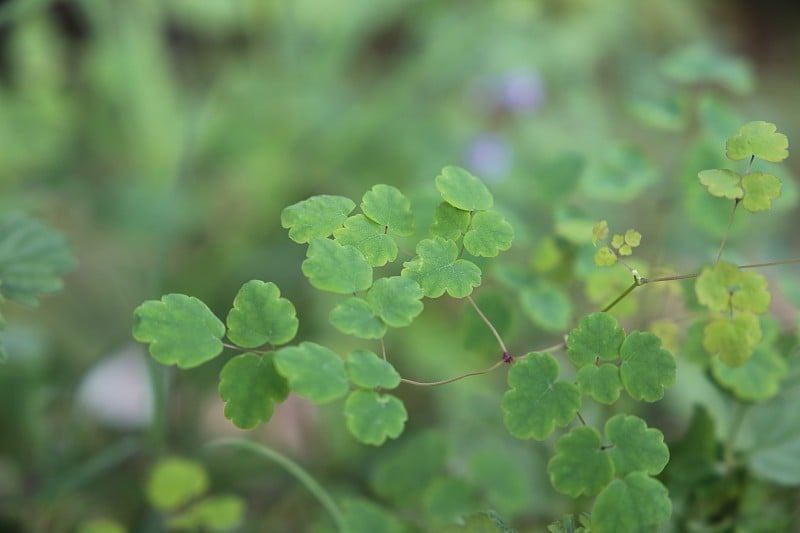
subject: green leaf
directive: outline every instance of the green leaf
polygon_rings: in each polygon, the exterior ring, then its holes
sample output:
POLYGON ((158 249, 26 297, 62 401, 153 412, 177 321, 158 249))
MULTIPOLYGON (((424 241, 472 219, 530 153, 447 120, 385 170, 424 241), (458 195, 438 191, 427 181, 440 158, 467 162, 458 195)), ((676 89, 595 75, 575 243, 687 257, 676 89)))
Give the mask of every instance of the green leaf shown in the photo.
POLYGON ((675 381, 676 367, 674 357, 666 350, 661 347, 661 340, 653 333, 636 331, 629 334, 621 346, 620 351, 622 363, 620 367, 620 373, 623 385, 628 393, 633 399, 653 402, 663 398, 664 390, 675 381))
POLYGON ((151 471, 146 486, 146 492, 148 500, 153 507, 163 511, 174 511, 194 498, 203 494, 208 488, 209 482, 204 466, 194 461, 177 457, 171 457, 160 460, 151 471))
POLYGON ((711 322, 703 330, 703 346, 711 355, 716 355, 727 365, 733 367, 740 367, 751 357, 754 348, 761 339, 762 334, 758 318, 750 313, 739 313, 731 320, 721 318, 711 322))
POLYGON ((438 432, 428 432, 408 437, 399 442, 392 448, 381 454, 380 460, 372 470, 370 486, 377 494, 398 504, 405 504, 418 499, 444 465, 448 455, 448 450, 443 435, 438 432))
POLYGON ((588 426, 578 426, 558 439, 556 446, 556 454, 549 461, 547 467, 551 482, 556 490, 571 497, 576 498, 583 494, 591 496, 597 494, 612 481, 614 474, 612 462, 608 455, 601 447, 602 443, 601 436, 597 430, 588 426))
POLYGON ((771 299, 771 295, 768 288, 768 283, 765 277, 761 273, 751 271, 749 272, 741 272, 741 276, 738 285, 738 289, 733 294, 731 298, 731 304, 733 308, 742 311, 760 314, 764 313, 768 310, 771 299))
POLYGON ((699 302, 713 311, 722 312, 726 311, 730 308, 731 302, 731 289, 738 284, 741 278, 741 272, 736 266, 726 262, 721 261, 709 267, 704 268, 695 283, 695 292, 699 302))
POLYGON ((342 196, 324 195, 316 195, 287 207, 281 213, 281 227, 289 229, 289 238, 298 243, 307 243, 316 238, 330 236, 335 230, 341 226, 355 207, 355 203, 351 200, 342 196))
POLYGON ((455 207, 446 202, 442 202, 436 208, 433 215, 433 224, 430 229, 430 233, 433 237, 438 236, 448 240, 457 240, 468 229, 470 222, 470 216, 469 212, 455 207))
POLYGON ((334 237, 340 244, 353 246, 361 252, 371 265, 375 267, 384 265, 395 260, 397 256, 397 246, 392 237, 383 232, 383 228, 360 213, 348 218, 344 223, 344 227, 334 230, 334 237))
POLYGON ((698 172, 698 178, 701 184, 707 188, 710 194, 716 197, 732 199, 740 199, 744 194, 741 184, 742 178, 738 173, 725 169, 711 169, 698 172))
POLYGON ((622 247, 625 243, 624 238, 623 236, 619 234, 614 234, 611 241, 611 246, 616 249, 618 249, 622 247))
POLYGON ((425 296, 431 298, 439 297, 446 291, 451 296, 458 298, 468 296, 481 282, 481 271, 475 264, 467 260, 457 258, 458 254, 458 248, 454 242, 437 237, 420 241, 416 248, 417 257, 405 263, 401 274, 415 280, 422 288, 425 296))
POLYGON ((493 204, 493 197, 483 182, 462 168, 452 166, 448 166, 442 169, 441 174, 435 178, 436 187, 444 200, 456 208, 468 211, 489 210, 493 204))
POLYGON ((346 531, 349 533, 405 533, 406 529, 402 523, 388 510, 372 502, 367 500, 349 498, 343 501, 341 506, 347 527, 346 531))
POLYGON ((303 342, 298 346, 284 347, 277 352, 274 358, 275 365, 279 373, 288 379, 290 388, 298 395, 318 404, 328 403, 345 395, 348 390, 348 384, 347 375, 343 361, 336 353, 322 346, 312 342, 303 342))
POLYGON ((367 300, 375 312, 385 324, 391 327, 402 327, 410 325, 416 316, 422 312, 424 305, 420 300, 424 295, 423 290, 415 280, 409 277, 395 276, 376 280, 367 294, 367 300))
POLYGON ((408 416, 404 405, 397 397, 388 394, 380 395, 374 391, 357 390, 351 393, 345 404, 344 410, 347 421, 347 429, 362 443, 379 446, 383 444, 387 438, 397 438, 402 432, 408 416))
POLYGON ((598 242, 602 242, 608 237, 609 233, 609 228, 606 220, 602 220, 594 225, 592 232, 592 243, 595 247, 598 242))
POLYGON ((340 331, 346 334, 350 334, 363 339, 375 339, 383 337, 386 332, 386 326, 375 314, 368 302, 361 298, 356 297, 352 297, 336 305, 329 315, 329 321, 333 325, 340 331))
POLYGON ((752 357, 746 360, 742 366, 733 368, 718 359, 713 360, 711 368, 714 378, 724 387, 730 390, 739 398, 746 401, 762 402, 776 395, 780 389, 780 383, 786 375, 788 369, 784 358, 778 353, 772 349, 757 346, 752 353, 752 357))
POLYGON ((220 373, 220 382, 218 388, 219 395, 225 403, 224 415, 240 429, 252 429, 262 422, 271 419, 275 404, 284 401, 289 393, 288 383, 275 369, 272 353, 261 356, 251 353, 245 353, 230 359, 225 365, 220 373))
POLYGON ((533 323, 546 331, 561 332, 566 331, 572 317, 572 304, 568 295, 561 289, 552 283, 541 281, 534 287, 525 289, 519 294, 523 310, 533 323))
POLYGON ((239 346, 246 348, 254 348, 268 343, 272 345, 279 345, 287 343, 293 339, 298 329, 298 321, 294 305, 289 300, 280 297, 280 291, 274 283, 252 280, 242 286, 234 299, 233 306, 227 317, 228 332, 227 337, 239 346))
POLYGON ((640 244, 642 235, 638 231, 631 229, 626 231, 624 236, 624 240, 627 245, 631 247, 638 247, 640 244))
POLYGON ((168 519, 167 526, 170 530, 196 530, 216 532, 228 531, 238 526, 244 519, 246 508, 245 501, 237 495, 218 495, 201 500, 182 512, 168 519))
POLYGON ((624 479, 616 479, 597 496, 592 511, 592 533, 634 533, 659 531, 660 527, 669 517, 672 511, 672 505, 665 487, 658 481, 639 471, 628 474, 624 479))
POLYGON ((64 237, 43 223, 20 212, 15 211, 0 215, 0 296, 34 308, 38 303, 38 297, 43 294, 55 292, 61 289, 64 284, 60 276, 75 265, 75 259, 64 237))
POLYGON ((511 246, 514 235, 513 228, 500 213, 493 211, 484 211, 473 214, 470 230, 464 235, 464 245, 467 251, 473 255, 485 257, 496 257, 500 251, 508 250, 511 246))
POLYGON ((183 369, 195 367, 219 355, 223 348, 221 339, 225 333, 225 326, 201 300, 181 294, 168 294, 163 296, 160 301, 152 300, 145 302, 135 309, 133 315, 133 336, 137 341, 150 344, 149 351, 152 357, 159 362, 166 365, 176 364, 183 369))
POLYGON ((348 245, 344 246, 333 240, 322 238, 316 238, 310 242, 307 253, 307 258, 302 264, 301 269, 313 286, 318 289, 341 294, 349 294, 368 289, 372 283, 372 267, 365 257, 355 247, 348 245))
POLYGON ((594 256, 594 263, 598 266, 610 266, 614 265, 617 261, 617 255, 607 246, 603 246, 597 250, 594 256))
POLYGON ((625 333, 613 316, 603 312, 596 312, 582 318, 577 327, 570 332, 567 339, 567 355, 574 365, 579 368, 586 365, 595 363, 597 360, 612 361, 618 358, 621 345, 625 339, 625 333))
POLYGON ((597 366, 589 364, 580 368, 576 375, 581 392, 590 396, 597 402, 608 405, 613 404, 619 398, 622 385, 619 375, 619 370, 614 364, 602 364, 597 366))
POLYGON ((781 192, 781 181, 775 176, 771 174, 760 172, 754 172, 744 176, 742 180, 742 186, 744 190, 744 197, 742 201, 742 207, 751 212, 761 211, 770 209, 772 205, 772 200, 778 198, 781 192))
POLYGON ((348 355, 346 366, 349 377, 356 385, 366 388, 377 388, 392 389, 397 387, 400 383, 400 376, 391 364, 387 361, 378 357, 377 355, 367 350, 360 349, 352 352, 348 355))
POLYGON ((414 230, 414 218, 411 208, 411 203, 397 188, 387 185, 379 184, 372 187, 362 198, 361 209, 364 214, 372 220, 396 234, 402 236, 407 236, 412 234, 414 230))
POLYGON ((777 128, 775 124, 762 121, 754 121, 746 124, 740 128, 738 133, 727 140, 726 147, 726 156, 733 160, 739 160, 748 159, 754 156, 765 161, 779 162, 788 157, 788 138, 783 134, 777 132, 777 128))
POLYGON ((658 429, 648 428, 644 420, 632 415, 618 414, 609 419, 605 425, 605 432, 606 438, 612 446, 608 450, 617 475, 623 477, 632 472, 643 471, 651 475, 657 475, 663 470, 669 460, 669 451, 664 441, 664 436, 658 429))
POLYGON ((581 404, 580 393, 575 385, 567 382, 555 382, 558 375, 558 365, 553 357, 545 353, 531 353, 513 365, 508 374, 508 383, 511 388, 503 396, 502 404, 505 425, 514 436, 523 439, 534 438, 540 440, 547 438, 553 431, 556 424, 563 427, 573 419, 581 404))

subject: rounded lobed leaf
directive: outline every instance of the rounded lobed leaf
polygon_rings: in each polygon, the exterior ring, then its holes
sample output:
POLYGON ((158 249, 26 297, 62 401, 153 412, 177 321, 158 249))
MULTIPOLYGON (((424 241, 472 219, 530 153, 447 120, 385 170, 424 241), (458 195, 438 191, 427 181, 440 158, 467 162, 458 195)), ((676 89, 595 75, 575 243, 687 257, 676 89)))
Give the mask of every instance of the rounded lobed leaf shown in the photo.
POLYGON ((591 427, 580 425, 558 439, 556 446, 556 453, 548 463, 547 468, 553 488, 576 499, 583 494, 591 496, 597 494, 612 481, 614 474, 612 462, 608 455, 601 447, 602 443, 601 436, 598 431, 591 427))
POLYGON ((728 139, 726 145, 726 156, 733 160, 749 159, 754 156, 760 159, 773 162, 779 162, 788 157, 788 138, 783 134, 777 132, 777 128, 775 124, 762 121, 753 121, 742 126, 737 134, 728 139))
POLYGON ((371 265, 375 267, 384 265, 395 260, 397 256, 397 246, 392 237, 383 232, 383 228, 363 215, 359 214, 346 219, 343 227, 334 231, 335 240, 343 245, 352 245, 361 252, 371 265))
POLYGON ((770 209, 772 205, 772 201, 780 196, 782 185, 780 180, 775 176, 771 174, 760 172, 756 172, 745 175, 742 181, 742 185, 744 190, 744 197, 742 201, 742 206, 750 212, 756 212, 770 209))
POLYGON ((379 446, 383 444, 387 438, 397 438, 402 432, 408 416, 403 403, 395 396, 386 394, 380 395, 373 391, 358 390, 351 393, 345 404, 344 410, 347 421, 347 429, 362 443, 379 446))
POLYGON ((343 333, 350 334, 363 339, 375 339, 383 337, 386 332, 386 326, 375 314, 368 302, 361 298, 353 297, 338 304, 329 314, 329 320, 331 324, 343 333))
POLYGON ((220 495, 203 499, 182 512, 169 518, 166 526, 171 530, 228 531, 238 526, 243 520, 246 509, 245 501, 237 495, 220 495))
POLYGON ((602 242, 608 237, 609 233, 609 229, 608 224, 606 220, 602 220, 594 225, 592 231, 592 243, 595 247, 598 242, 602 242))
POLYGON ((581 404, 580 393, 575 385, 567 382, 555 382, 558 375, 558 365, 553 357, 545 353, 531 353, 513 365, 508 374, 508 383, 511 388, 503 396, 502 404, 505 426, 515 436, 522 439, 534 438, 540 440, 547 438, 553 431, 555 425, 564 426, 574 418, 581 404))
POLYGON ((433 223, 430 229, 431 236, 438 236, 448 240, 457 240, 466 231, 470 223, 470 216, 469 212, 455 207, 446 202, 442 202, 435 208, 433 216, 433 223))
POLYGON ((146 487, 147 498, 151 505, 157 509, 164 511, 171 511, 176 509, 198 496, 202 495, 208 489, 209 481, 204 467, 197 462, 178 457, 169 457, 159 461, 150 472, 146 487))
POLYGON ((377 223, 388 228, 392 232, 401 236, 407 236, 412 234, 414 230, 414 218, 411 208, 411 203, 397 188, 387 185, 379 184, 372 187, 362 198, 361 209, 366 216, 377 223))
POLYGON ((598 533, 636 533, 654 531, 659 531, 660 527, 669 517, 672 511, 672 505, 666 488, 658 481, 639 471, 627 475, 624 479, 615 479, 596 498, 591 514, 592 531, 598 533))
POLYGON ((304 342, 297 346, 284 347, 277 352, 274 358, 275 367, 281 375, 288 379, 290 388, 298 395, 318 404, 327 403, 344 396, 348 390, 348 381, 344 363, 336 353, 327 348, 312 342, 304 342))
POLYGON ((594 256, 594 263, 598 266, 610 266, 614 265, 617 261, 617 255, 607 246, 603 246, 598 249, 594 256))
POLYGON ((633 229, 628 229, 624 236, 624 240, 627 245, 631 247, 637 247, 640 245, 642 236, 639 232, 633 229))
POLYGON ((391 327, 402 327, 410 325, 416 316, 420 314, 424 307, 421 299, 424 295, 422 288, 415 280, 409 277, 393 276, 392 277, 377 279, 367 294, 367 300, 375 312, 385 324, 391 327))
POLYGON ((493 211, 481 211, 473 215, 469 231, 464 236, 464 246, 468 252, 475 256, 494 257, 498 255, 500 251, 508 250, 511 246, 514 235, 513 228, 500 213, 493 211))
POLYGON ((731 367, 741 367, 751 356, 754 348, 761 339, 762 334, 758 318, 750 313, 739 313, 731 320, 721 318, 713 321, 706 326, 703 331, 703 346, 710 354, 718 356, 721 361, 731 367))
POLYGON ((566 344, 569 359, 578 368, 594 363, 599 360, 612 361, 618 358, 621 345, 625 339, 625 333, 613 316, 603 312, 596 312, 582 318, 578 326, 569 333, 566 344))
POLYGON ((664 436, 658 429, 648 428, 644 420, 632 415, 618 414, 609 419, 605 425, 605 431, 606 439, 613 445, 608 451, 618 476, 623 477, 634 471, 642 471, 652 475, 657 475, 663 470, 669 460, 669 451, 664 441, 664 436))
POLYGON ((731 297, 731 304, 734 309, 759 314, 764 313, 768 310, 771 299, 771 295, 768 289, 768 283, 765 277, 757 272, 749 271, 751 272, 742 272, 738 287, 731 297))
POLYGON ((287 207, 281 212, 281 223, 283 228, 289 228, 289 238, 298 243, 307 243, 316 238, 330 236, 335 230, 341 226, 355 207, 355 203, 346 197, 330 195, 316 195, 287 207))
POLYGON ((540 281, 536 286, 524 289, 520 294, 520 300, 523 310, 533 323, 545 330, 556 332, 563 332, 569 325, 573 313, 572 303, 568 295, 559 287, 549 282, 540 281))
POLYGON ((622 386, 619 375, 619 369, 615 365, 606 363, 598 366, 589 364, 580 368, 577 373, 577 379, 581 392, 590 396, 599 403, 609 405, 615 403, 619 397, 622 386))
POLYGON ((139 342, 148 343, 151 356, 160 363, 167 365, 177 364, 180 368, 193 368, 213 358, 222 353, 223 345, 221 339, 225 333, 225 326, 201 300, 181 294, 166 294, 158 301, 154 300, 146 301, 134 310, 132 336, 139 342))
POLYGON ((397 387, 400 383, 400 376, 391 364, 370 351, 361 349, 351 352, 348 356, 346 365, 348 374, 352 382, 361 387, 370 388, 377 388, 392 389, 397 387))
POLYGON ((483 182, 462 168, 452 166, 448 166, 442 169, 441 173, 435 180, 436 187, 444 200, 454 207, 467 211, 489 210, 493 204, 493 197, 483 182))
POLYGON ((695 292, 699 302, 713 311, 722 312, 726 311, 730 308, 732 288, 738 284, 741 278, 741 271, 734 265, 723 261, 719 261, 714 265, 704 268, 695 283, 695 292))
POLYGON ((322 238, 315 238, 310 243, 307 253, 307 259, 303 261, 301 267, 302 271, 314 287, 318 289, 341 294, 349 294, 368 289, 372 283, 372 268, 370 264, 361 252, 353 246, 341 244, 333 240, 322 238))
POLYGON ((275 368, 272 353, 261 356, 251 353, 245 353, 230 359, 225 365, 220 373, 220 382, 218 388, 219 395, 225 403, 224 414, 239 429, 252 429, 262 422, 271 419, 275 404, 284 401, 290 392, 288 384, 275 368))
POLYGON ((661 340, 652 333, 635 331, 630 334, 621 345, 620 352, 622 363, 620 367, 620 375, 624 388, 633 399, 654 402, 663 397, 665 389, 675 381, 676 367, 675 360, 671 353, 661 347, 661 340))
POLYGON ((751 357, 738 367, 731 367, 719 359, 713 360, 711 366, 712 374, 719 384, 731 391, 739 398, 745 401, 762 402, 775 396, 779 391, 781 382, 788 372, 788 368, 785 359, 773 349, 762 347, 756 347, 753 351, 751 357))
POLYGON ((744 194, 741 184, 742 178, 738 173, 725 169, 711 169, 698 172, 698 178, 701 184, 708 189, 709 193, 716 197, 732 199, 740 199, 744 194))
POLYGON ((293 339, 298 329, 298 321, 294 305, 287 299, 280 297, 280 291, 274 283, 252 280, 242 286, 234 299, 233 306, 227 317, 228 332, 227 337, 239 346, 246 348, 254 348, 267 343, 274 345, 279 345, 287 343, 293 339))
POLYGON ((417 257, 405 263, 401 275, 406 276, 416 281, 423 290, 425 296, 431 298, 439 297, 446 291, 449 295, 458 298, 468 296, 481 282, 481 270, 473 263, 463 259, 458 259, 458 248, 454 242, 437 237, 420 241, 416 246, 417 257))

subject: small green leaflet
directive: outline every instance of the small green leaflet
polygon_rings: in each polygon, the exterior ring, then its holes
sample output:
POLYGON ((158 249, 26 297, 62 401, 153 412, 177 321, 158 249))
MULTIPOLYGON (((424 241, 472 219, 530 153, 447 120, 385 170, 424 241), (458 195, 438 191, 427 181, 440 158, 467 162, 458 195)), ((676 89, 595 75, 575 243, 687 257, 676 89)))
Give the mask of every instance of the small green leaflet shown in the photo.
POLYGON ((783 134, 777 132, 777 128, 775 124, 762 121, 756 121, 748 123, 741 127, 738 133, 727 140, 726 147, 726 156, 733 160, 749 159, 753 156, 766 161, 779 162, 788 157, 788 138, 783 134))
POLYGON ((274 358, 275 365, 279 373, 288 379, 290 388, 298 395, 318 404, 327 403, 342 397, 348 392, 348 381, 344 363, 336 353, 318 344, 311 342, 304 342, 297 346, 284 347, 277 352, 274 358))
POLYGON ((608 454, 601 449, 602 441, 601 436, 597 430, 588 426, 578 426, 558 439, 556 446, 556 453, 548 463, 547 468, 553 487, 560 492, 576 498, 583 494, 591 496, 597 494, 612 481, 614 474, 614 468, 608 454))
POLYGON ((207 474, 202 465, 194 461, 178 457, 169 457, 159 461, 151 471, 145 489, 149 503, 157 509, 164 511, 174 510, 187 503, 194 498, 203 494, 208 488, 209 482, 207 474))
POLYGON ((382 445, 388 438, 397 438, 402 432, 408 416, 404 405, 397 397, 387 394, 380 395, 374 391, 356 390, 349 395, 344 408, 348 430, 362 443, 378 446, 382 445))
POLYGON ((743 272, 734 265, 721 261, 712 266, 704 268, 695 283, 695 291, 699 302, 714 311, 721 312, 728 311, 731 307, 740 311, 756 313, 760 314, 766 312, 769 306, 771 298, 766 279, 760 274, 756 272, 743 272))
POLYGON ((594 363, 598 360, 612 361, 618 358, 621 345, 625 339, 625 333, 613 316, 603 312, 596 312, 582 318, 577 327, 570 332, 567 339, 567 354, 571 362, 578 368, 594 363))
POLYGON ((443 199, 454 207, 466 211, 489 210, 493 204, 493 197, 483 182, 462 168, 452 166, 448 166, 442 169, 441 174, 435 178, 436 187, 443 199))
POLYGON ((352 382, 361 387, 368 388, 375 388, 392 389, 397 387, 400 383, 400 376, 391 364, 370 351, 361 349, 351 352, 348 356, 346 364, 347 372, 352 382))
POLYGON ((710 354, 718 356, 721 361, 732 367, 740 367, 751 357, 754 348, 761 339, 762 333, 758 318, 750 313, 739 313, 731 320, 725 318, 716 319, 704 327, 702 345, 710 354))
POLYGON ((720 359, 713 360, 711 366, 712 374, 719 384, 730 390, 739 398, 745 401, 762 402, 776 395, 780 389, 780 383, 786 375, 788 370, 785 360, 779 353, 772 348, 758 346, 753 350, 752 356, 740 367, 731 367, 720 359))
POLYGON ((650 477, 644 472, 637 471, 629 474, 623 479, 615 479, 596 497, 592 512, 592 533, 635 533, 659 531, 660 525, 668 519, 672 511, 672 505, 666 488, 658 481, 650 477))
POLYGON ((361 209, 366 216, 381 226, 388 227, 389 231, 401 236, 407 236, 412 234, 414 230, 414 218, 411 208, 411 203, 397 188, 387 185, 379 184, 372 187, 362 198, 361 209))
POLYGON ((654 333, 634 331, 630 333, 621 346, 620 353, 622 363, 620 367, 620 374, 624 388, 633 399, 649 402, 655 402, 663 397, 665 389, 674 382, 676 373, 676 366, 674 358, 670 352, 661 347, 661 341, 654 333))
POLYGON ((244 518, 246 508, 245 501, 237 495, 221 495, 205 498, 195 503, 181 513, 171 517, 167 521, 168 530, 213 531, 228 531, 237 527, 244 518))
POLYGON ((344 226, 334 231, 335 240, 343 245, 351 245, 360 251, 373 267, 382 266, 395 260, 397 256, 397 246, 392 237, 384 232, 382 227, 361 214, 350 217, 344 222, 344 226))
POLYGON ((289 228, 289 238, 298 243, 308 243, 319 237, 328 237, 341 226, 355 207, 355 203, 346 197, 329 195, 316 195, 287 207, 281 212, 281 223, 283 228, 289 228))
POLYGON ((758 314, 764 313, 768 310, 771 299, 771 295, 768 288, 768 283, 765 277, 757 272, 749 271, 751 272, 742 272, 739 281, 739 286, 731 298, 731 303, 734 309, 745 312, 750 312, 758 314))
POLYGON ((277 373, 273 361, 274 352, 261 356, 251 353, 244 353, 229 360, 220 372, 219 395, 225 403, 224 414, 239 429, 252 429, 262 422, 270 419, 273 412, 274 404, 284 401, 289 393, 289 387, 285 379, 277 373))
POLYGON ((558 376, 558 365, 553 357, 545 353, 531 353, 513 365, 508 374, 508 383, 511 388, 503 396, 502 404, 505 426, 515 436, 522 439, 534 438, 540 440, 547 438, 553 431, 555 425, 564 426, 574 418, 581 404, 580 392, 574 384, 555 380, 558 376))
POLYGON ((617 255, 613 252, 609 246, 601 246, 597 251, 594 256, 594 263, 598 266, 612 266, 616 263, 618 259, 617 255))
POLYGON ((741 184, 742 179, 740 175, 730 170, 724 169, 711 169, 709 170, 704 170, 698 173, 698 178, 701 184, 706 187, 712 196, 731 199, 740 199, 744 194, 741 184))
POLYGON ((475 256, 488 257, 496 257, 500 251, 508 250, 511 246, 514 235, 513 228, 500 213, 493 211, 481 211, 473 215, 470 227, 464 237, 464 246, 468 252, 475 256))
POLYGON ((223 346, 221 339, 225 333, 225 326, 201 300, 181 294, 166 294, 159 301, 153 300, 146 301, 134 310, 132 335, 137 341, 149 344, 149 352, 154 359, 165 365, 175 364, 184 369, 195 367, 217 356, 222 352, 223 346))
POLYGON ((438 236, 448 240, 458 240, 470 225, 470 213, 452 206, 446 202, 442 202, 436 208, 433 215, 433 223, 430 229, 431 236, 438 236))
POLYGON ((631 472, 642 471, 652 475, 657 475, 663 470, 669 460, 669 451, 664 441, 664 436, 658 429, 648 428, 644 420, 632 415, 618 414, 609 419, 605 425, 605 432, 606 438, 611 445, 608 450, 617 475, 623 477, 631 472))
POLYGON ((405 262, 401 275, 410 277, 422 287, 425 297, 436 298, 447 292, 450 296, 460 298, 470 295, 474 287, 480 286, 481 280, 481 271, 475 264, 467 260, 457 258, 458 254, 458 248, 454 242, 437 237, 420 241, 416 248, 417 256, 409 262, 405 262))
POLYGON ((598 243, 606 240, 609 234, 609 228, 608 224, 606 220, 602 220, 594 225, 592 229, 592 242, 593 246, 597 246, 598 243))
POLYGON ((421 313, 424 307, 421 298, 425 295, 419 284, 412 277, 393 276, 393 277, 377 279, 367 294, 367 300, 375 312, 385 324, 391 327, 402 327, 410 325, 415 317, 421 313))
POLYGON ((375 339, 383 337, 386 332, 386 326, 375 314, 369 303, 363 299, 358 297, 352 297, 336 305, 329 315, 329 321, 333 325, 341 332, 365 339, 375 339))
POLYGON ((742 186, 744 190, 744 197, 742 201, 742 206, 749 211, 756 212, 770 209, 772 205, 772 201, 780 196, 782 184, 780 180, 775 176, 771 174, 760 172, 754 172, 744 176, 742 180, 742 186))
POLYGON ((272 345, 279 345, 287 343, 293 339, 298 329, 298 321, 294 305, 289 300, 280 297, 280 291, 274 283, 252 280, 242 286, 234 299, 233 306, 227 317, 228 331, 227 335, 230 340, 239 346, 246 348, 254 348, 268 343, 272 345))
POLYGON ((368 289, 372 283, 372 267, 365 257, 355 247, 348 245, 344 246, 333 240, 322 238, 315 238, 310 242, 307 252, 307 258, 301 265, 302 271, 314 287, 318 289, 341 294, 350 294, 368 289))
POLYGON ((581 392, 590 396, 599 403, 607 405, 613 404, 619 398, 622 387, 618 367, 613 364, 606 363, 598 366, 590 364, 580 368, 577 373, 577 379, 581 392))

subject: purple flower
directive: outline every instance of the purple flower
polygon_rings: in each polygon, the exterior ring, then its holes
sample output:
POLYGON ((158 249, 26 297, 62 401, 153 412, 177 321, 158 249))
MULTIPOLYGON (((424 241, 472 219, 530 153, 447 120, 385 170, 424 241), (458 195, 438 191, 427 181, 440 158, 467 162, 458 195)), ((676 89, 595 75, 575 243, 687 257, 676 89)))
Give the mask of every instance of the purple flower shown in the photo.
POLYGON ((509 72, 501 77, 498 89, 498 103, 510 111, 526 111, 539 109, 545 101, 546 94, 542 79, 535 71, 525 68, 521 68, 509 72))
POLYGON ((506 175, 511 166, 513 158, 513 150, 507 141, 502 137, 493 133, 484 133, 472 140, 466 156, 467 165, 475 174, 488 180, 495 181, 500 179, 506 175))

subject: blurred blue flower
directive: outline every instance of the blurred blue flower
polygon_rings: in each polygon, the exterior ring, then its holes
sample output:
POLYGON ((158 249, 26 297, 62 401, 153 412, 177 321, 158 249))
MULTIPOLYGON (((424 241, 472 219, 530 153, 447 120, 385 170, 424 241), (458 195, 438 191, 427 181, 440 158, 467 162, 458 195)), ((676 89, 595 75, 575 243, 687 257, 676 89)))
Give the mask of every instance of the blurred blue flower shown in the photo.
POLYGON ((543 104, 546 98, 543 81, 537 72, 528 68, 520 68, 508 72, 500 78, 497 93, 497 102, 507 110, 517 112, 538 110, 543 104))
POLYGON ((475 174, 489 181, 497 181, 505 177, 511 166, 513 158, 513 149, 507 141, 502 136, 492 133, 483 133, 472 140, 466 155, 467 165, 475 174))

